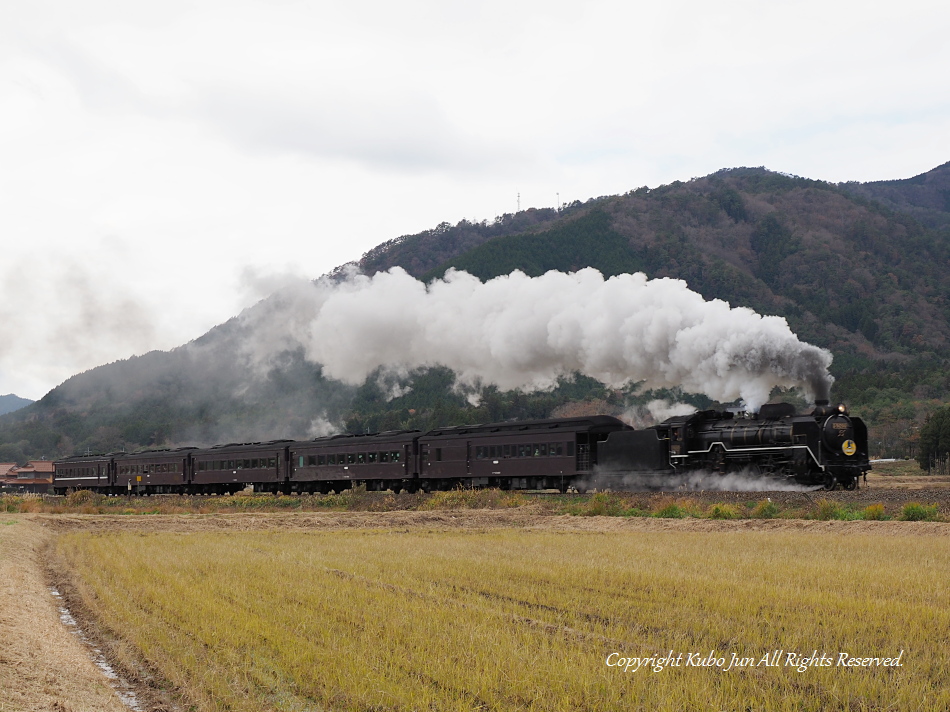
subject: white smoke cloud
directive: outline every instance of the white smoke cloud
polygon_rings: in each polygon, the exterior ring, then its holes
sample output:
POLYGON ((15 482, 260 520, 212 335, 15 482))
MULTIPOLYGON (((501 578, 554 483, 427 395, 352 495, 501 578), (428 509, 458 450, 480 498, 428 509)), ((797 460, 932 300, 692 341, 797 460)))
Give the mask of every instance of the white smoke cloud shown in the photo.
MULTIPOLYGON (((397 371, 439 365, 453 369, 462 384, 491 383, 502 389, 551 389, 560 377, 579 372, 615 388, 639 381, 648 389, 679 388, 725 402, 742 398, 751 411, 767 401, 773 386, 802 386, 811 396, 825 398, 833 380, 827 371, 832 359, 830 352, 800 341, 782 317, 762 316, 747 308, 733 308, 721 300, 706 301, 678 279, 649 279, 641 273, 606 278, 590 267, 574 273, 549 272, 534 279, 519 271, 483 283, 465 272, 452 271, 427 286, 397 267, 370 277, 351 272, 343 281, 319 280, 305 295, 295 287, 292 297, 274 301, 295 308, 278 319, 266 310, 248 311, 244 318, 266 326, 271 333, 279 323, 293 325, 292 341, 302 346, 308 358, 323 365, 324 375, 351 384, 361 383, 377 369, 397 371)), ((287 341, 288 331, 281 329, 283 340, 255 340, 257 346, 287 341)))
POLYGON ((308 432, 308 436, 312 438, 324 437, 337 434, 343 429, 339 426, 330 422, 325 416, 321 415, 312 420, 308 432))
POLYGON ((695 406, 684 403, 672 403, 664 399, 655 399, 644 405, 636 405, 626 409, 619 419, 636 428, 648 427, 662 422, 671 417, 692 414, 697 410, 695 406))

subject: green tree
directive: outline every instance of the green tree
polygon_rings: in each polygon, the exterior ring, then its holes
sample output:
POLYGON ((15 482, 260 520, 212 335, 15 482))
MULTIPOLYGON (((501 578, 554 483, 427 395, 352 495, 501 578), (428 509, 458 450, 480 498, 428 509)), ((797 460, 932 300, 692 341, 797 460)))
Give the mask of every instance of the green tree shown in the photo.
POLYGON ((950 451, 950 406, 946 406, 935 411, 929 416, 920 432, 918 459, 921 469, 928 469, 932 459, 944 458, 950 451))

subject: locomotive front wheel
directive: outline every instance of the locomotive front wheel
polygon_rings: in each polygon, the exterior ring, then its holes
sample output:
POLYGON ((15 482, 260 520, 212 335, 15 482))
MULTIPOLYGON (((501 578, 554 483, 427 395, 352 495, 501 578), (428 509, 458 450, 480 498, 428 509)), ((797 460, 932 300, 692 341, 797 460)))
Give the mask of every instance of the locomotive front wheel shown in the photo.
POLYGON ((853 478, 848 480, 843 483, 843 489, 850 491, 855 490, 857 486, 857 480, 853 478))
POLYGON ((827 475, 824 482, 824 488, 827 492, 836 489, 838 483, 836 478, 831 475, 827 475))

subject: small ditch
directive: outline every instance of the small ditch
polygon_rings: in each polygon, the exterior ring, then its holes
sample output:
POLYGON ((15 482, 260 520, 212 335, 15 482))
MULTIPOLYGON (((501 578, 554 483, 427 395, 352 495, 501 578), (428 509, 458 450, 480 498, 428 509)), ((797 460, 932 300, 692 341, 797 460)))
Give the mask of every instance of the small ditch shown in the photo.
POLYGON ((66 606, 63 597, 55 587, 49 587, 49 591, 56 601, 61 621, 84 645, 89 652, 92 660, 108 679, 109 683, 125 706, 134 712, 146 712, 135 692, 134 688, 129 682, 118 675, 106 659, 103 653, 84 633, 76 620, 66 606))

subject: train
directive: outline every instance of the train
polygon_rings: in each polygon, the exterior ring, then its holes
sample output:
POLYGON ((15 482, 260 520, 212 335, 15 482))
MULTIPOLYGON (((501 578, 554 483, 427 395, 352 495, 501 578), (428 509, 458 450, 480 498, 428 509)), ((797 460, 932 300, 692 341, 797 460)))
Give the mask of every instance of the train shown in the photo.
POLYGON ((782 484, 854 490, 870 468, 866 426, 859 417, 850 416, 845 405, 833 407, 819 400, 811 412, 800 414, 788 403, 766 404, 755 414, 708 410, 671 418, 649 428, 635 429, 610 415, 443 427, 428 431, 398 430, 362 435, 338 435, 303 441, 285 440, 67 457, 56 461, 53 486, 57 495, 82 488, 107 494, 230 494, 252 487, 254 491, 281 493, 331 493, 363 485, 368 491, 409 492, 491 487, 507 490, 549 490, 586 492, 592 489, 725 489, 735 482, 759 481, 762 489, 782 484))

